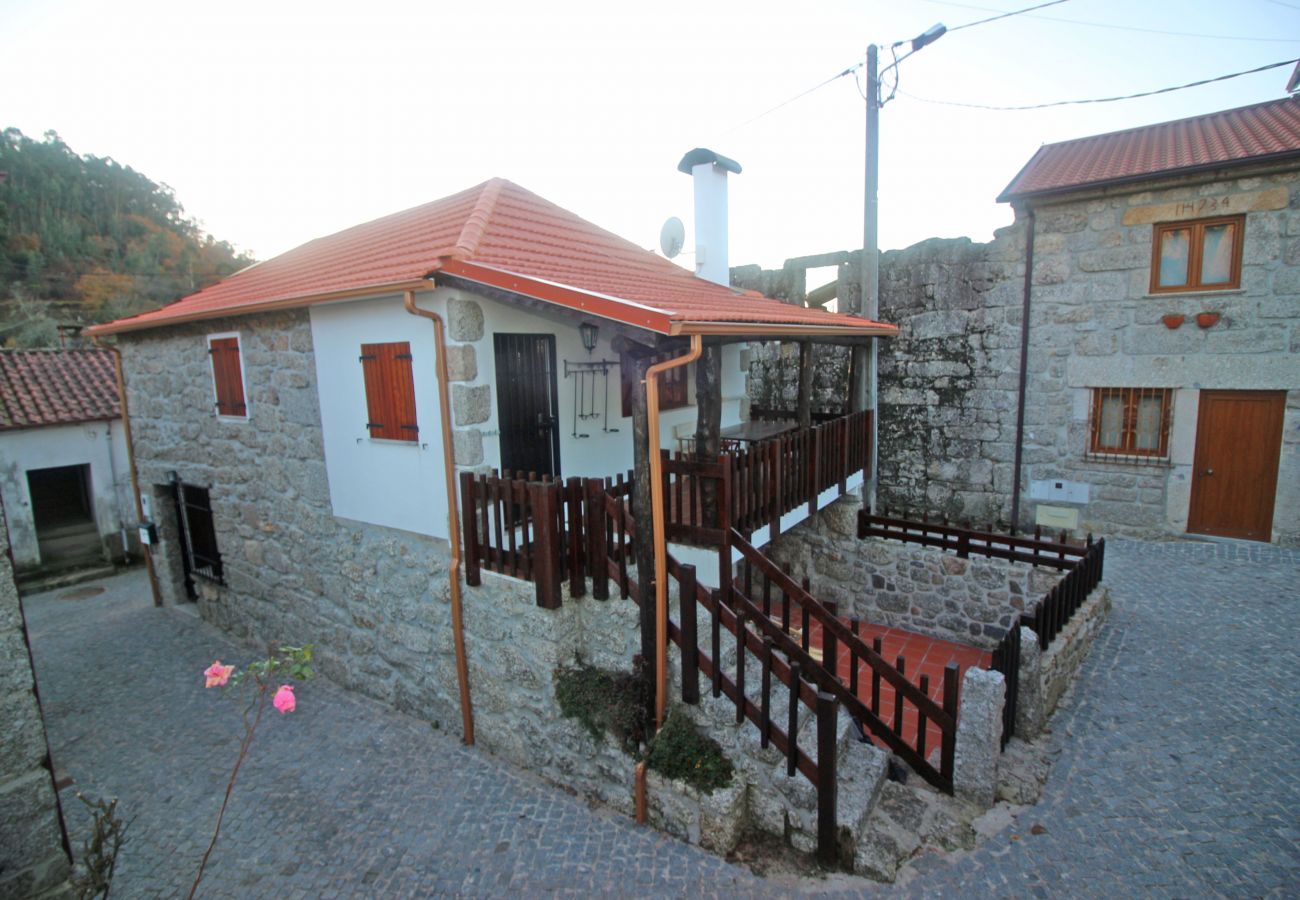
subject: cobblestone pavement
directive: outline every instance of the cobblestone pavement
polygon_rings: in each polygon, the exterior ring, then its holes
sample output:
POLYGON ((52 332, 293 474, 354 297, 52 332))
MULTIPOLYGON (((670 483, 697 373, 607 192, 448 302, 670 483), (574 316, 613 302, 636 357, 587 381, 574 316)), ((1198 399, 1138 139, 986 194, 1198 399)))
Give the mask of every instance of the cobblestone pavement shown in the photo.
MULTIPOLYGON (((1293 674, 1300 663, 1300 553, 1261 546, 1114 542, 1108 550, 1107 579, 1115 593, 1115 610, 1083 669, 1081 683, 1051 722, 1058 759, 1041 802, 973 852, 922 857, 894 891, 914 896, 1263 896, 1300 894, 1300 725, 1293 674)), ((745 870, 584 803, 487 754, 460 746, 454 736, 318 679, 298 688, 299 711, 264 722, 241 777, 200 895, 210 897, 373 897, 448 895, 728 895, 878 892, 881 888, 855 878, 762 881, 745 870)), ((197 674, 215 658, 243 664, 251 653, 185 611, 151 608, 141 572, 103 581, 108 592, 79 600, 80 587, 25 600, 51 744, 57 764, 89 795, 118 796, 133 822, 113 895, 123 897, 170 897, 186 891, 205 845, 237 747, 239 712, 215 691, 197 689, 197 674)), ((87 817, 67 790, 63 795, 75 846, 85 837, 87 817)))

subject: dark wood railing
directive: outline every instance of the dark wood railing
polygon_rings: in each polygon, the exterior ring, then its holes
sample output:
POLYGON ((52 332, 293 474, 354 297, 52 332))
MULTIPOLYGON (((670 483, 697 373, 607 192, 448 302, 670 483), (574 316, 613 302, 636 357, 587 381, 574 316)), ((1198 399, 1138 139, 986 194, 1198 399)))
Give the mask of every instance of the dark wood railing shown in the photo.
MULTIPOLYGON (((780 517, 806 504, 815 513, 819 493, 838 485, 843 492, 848 478, 870 464, 870 412, 838 418, 809 429, 779 435, 738 453, 722 455, 717 462, 698 462, 690 454, 662 452, 667 537, 670 541, 715 547, 729 561, 728 530, 734 525, 746 536, 767 524, 772 538, 778 534, 780 517)), ((567 580, 571 597, 582 597, 589 572, 592 479, 571 478, 561 481, 530 473, 501 474, 495 471, 489 474, 460 474, 462 536, 467 584, 479 585, 483 569, 535 582, 538 604, 548 609, 560 606, 562 584, 567 580)), ((605 493, 632 502, 632 472, 612 478, 595 479, 605 493)))
POLYGON ((763 604, 756 603, 750 577, 730 588, 731 603, 750 616, 765 635, 789 640, 794 608, 799 609, 802 650, 808 653, 813 623, 818 625, 822 638, 821 657, 803 670, 822 690, 836 697, 855 720, 935 787, 952 793, 960 672, 954 661, 945 668, 941 700, 937 702, 930 696, 928 678, 923 675, 919 686, 910 682, 900 665, 892 665, 882 657, 880 643, 870 646, 861 640, 856 629, 840 620, 836 610, 821 601, 733 530, 732 545, 741 552, 743 561, 763 578, 763 604), (937 768, 928 762, 926 750, 928 723, 933 723, 940 732, 940 763, 937 768), (910 741, 904 736, 904 711, 909 704, 919 714, 918 730, 910 741), (881 714, 881 684, 894 692, 893 722, 886 722, 881 714), (848 681, 839 674, 839 647, 849 651, 848 681), (858 689, 863 674, 872 682, 871 701, 863 701, 858 689), (772 618, 772 587, 780 594, 780 622, 772 618))
MULTIPOLYGON (((792 407, 776 407, 751 404, 750 411, 750 419, 754 421, 782 421, 797 422, 799 418, 798 410, 792 407)), ((850 414, 845 407, 828 405, 812 408, 810 416, 811 420, 815 425, 850 414)))
MULTIPOLYGON (((1094 541, 1091 534, 1082 542, 1070 541, 1064 531, 1054 540, 1036 527, 1033 538, 995 533, 991 527, 982 531, 947 523, 905 518, 894 515, 874 515, 866 509, 859 512, 858 533, 859 538, 878 537, 940 548, 966 559, 972 554, 1064 570, 1066 574, 1032 609, 1020 615, 1018 625, 1030 628, 1037 634, 1040 648, 1045 651, 1104 576, 1105 539, 1094 541)), ((1006 700, 1003 710, 1002 747, 1013 737, 1019 690, 1020 638, 1018 627, 1011 627, 1002 638, 993 653, 991 669, 1002 672, 1006 680, 1006 700)))
POLYGON ((881 537, 954 551, 959 557, 966 558, 973 554, 1065 570, 1073 568, 1085 553, 1086 545, 1069 541, 1063 532, 1056 541, 1043 537, 1040 529, 1036 529, 1033 537, 1022 537, 994 532, 992 528, 983 531, 942 521, 906 518, 893 514, 875 515, 868 508, 859 511, 858 538, 881 537))
POLYGON ((1005 680, 1005 700, 1002 711, 1003 725, 1000 745, 1003 750, 1015 732, 1015 722, 1018 706, 1021 640, 1019 627, 1011 627, 1007 631, 992 654, 990 669, 1002 673, 1005 680))
POLYGON ((1083 555, 1072 568, 1038 603, 1032 611, 1021 614, 1021 624, 1032 629, 1037 633, 1041 650, 1046 650, 1104 576, 1105 539, 1094 541, 1089 535, 1083 555))
MULTIPOLYGON (((761 747, 774 746, 786 759, 786 776, 804 775, 817 791, 817 855, 827 865, 835 863, 838 852, 837 827, 837 739, 839 702, 835 695, 819 689, 820 682, 813 674, 821 667, 804 648, 784 634, 761 634, 751 626, 761 627, 760 619, 724 602, 722 591, 711 591, 698 582, 694 566, 683 565, 668 554, 668 575, 676 583, 679 600, 679 618, 668 617, 668 637, 681 651, 681 700, 692 705, 699 703, 701 674, 707 681, 714 698, 724 696, 735 705, 737 725, 748 721, 758 729, 761 747), (799 705, 809 708, 815 720, 815 757, 799 745, 799 705), (732 674, 726 673, 722 664, 724 631, 735 642, 736 660, 732 674), (785 691, 788 699, 784 723, 771 715, 774 692, 785 691), (709 614, 709 635, 698 635, 699 606, 709 614), (757 668, 758 691, 747 688, 747 676, 757 668)), ((591 532, 613 536, 593 567, 593 597, 607 600, 612 579, 623 596, 642 603, 638 584, 628 576, 628 558, 637 523, 623 497, 607 495, 592 507, 604 521, 593 524, 591 532)))

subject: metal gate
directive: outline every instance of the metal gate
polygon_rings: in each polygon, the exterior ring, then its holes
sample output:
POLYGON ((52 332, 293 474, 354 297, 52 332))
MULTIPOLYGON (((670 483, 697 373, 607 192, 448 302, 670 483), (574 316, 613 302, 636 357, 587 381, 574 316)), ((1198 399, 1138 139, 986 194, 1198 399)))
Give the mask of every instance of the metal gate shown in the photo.
POLYGON ((198 595, 194 580, 195 575, 219 583, 224 583, 222 562, 217 544, 208 489, 177 481, 173 483, 173 494, 175 502, 185 590, 189 599, 197 599, 198 595))
POLYGON ((560 477, 560 451, 555 336, 545 334, 508 334, 496 333, 494 339, 497 394, 502 472, 507 473, 521 472, 560 477))

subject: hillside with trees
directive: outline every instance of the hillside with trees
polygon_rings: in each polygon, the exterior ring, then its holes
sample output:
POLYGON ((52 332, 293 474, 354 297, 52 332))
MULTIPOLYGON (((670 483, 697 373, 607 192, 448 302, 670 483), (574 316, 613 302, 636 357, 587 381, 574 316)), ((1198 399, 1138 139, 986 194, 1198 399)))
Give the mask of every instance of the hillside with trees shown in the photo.
POLYGON ((191 293, 251 263, 253 259, 204 233, 193 219, 187 217, 171 189, 110 158, 76 154, 52 131, 37 142, 11 127, 0 133, 0 347, 58 347, 60 327, 97 323, 159 307, 191 293))

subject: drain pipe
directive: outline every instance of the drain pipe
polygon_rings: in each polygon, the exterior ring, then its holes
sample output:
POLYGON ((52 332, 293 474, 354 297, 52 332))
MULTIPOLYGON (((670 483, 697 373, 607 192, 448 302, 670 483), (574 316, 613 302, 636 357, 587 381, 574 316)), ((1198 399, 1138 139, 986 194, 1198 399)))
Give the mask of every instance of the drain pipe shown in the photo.
MULTIPOLYGON (((645 382, 647 401, 648 434, 652 505, 651 510, 655 575, 656 631, 656 684, 655 705, 656 727, 661 727, 665 717, 667 687, 666 674, 668 633, 667 622, 668 605, 667 592, 666 525, 664 519, 662 470, 659 431, 659 406, 658 375, 665 371, 684 366, 697 359, 702 353, 702 335, 695 334, 690 337, 690 347, 686 354, 651 366, 647 369, 645 382)), ((642 602, 649 600, 642 593, 642 602)))
POLYGON ((1033 274, 1033 262, 1035 219, 1034 209, 1030 208, 1027 213, 1026 252, 1023 297, 1017 414, 1013 469, 1013 489, 1010 513, 1010 529, 1013 536, 1017 531, 1019 518, 1021 474, 1024 430, 1027 369, 1030 328, 1030 303, 1033 274))
MULTIPOLYGON (((94 336, 91 341, 97 348, 109 351, 114 358, 116 387, 119 399, 119 407, 123 425, 128 467, 130 476, 135 510, 137 522, 144 522, 144 517, 130 421, 128 401, 125 386, 121 353, 119 348, 104 344, 99 336, 94 336)), ((163 605, 150 547, 142 542, 141 552, 145 562, 155 608, 163 605)), ((110 453, 112 440, 111 421, 108 426, 110 453)))
POLYGON ((464 744, 473 746, 474 742, 474 728, 464 636, 460 582, 461 560, 460 532, 457 501, 452 425, 451 421, 444 320, 437 313, 415 306, 415 291, 407 289, 404 293, 404 304, 408 313, 432 320, 436 349, 436 365, 447 499, 450 554, 450 567, 449 571, 452 627, 463 726, 464 744))

